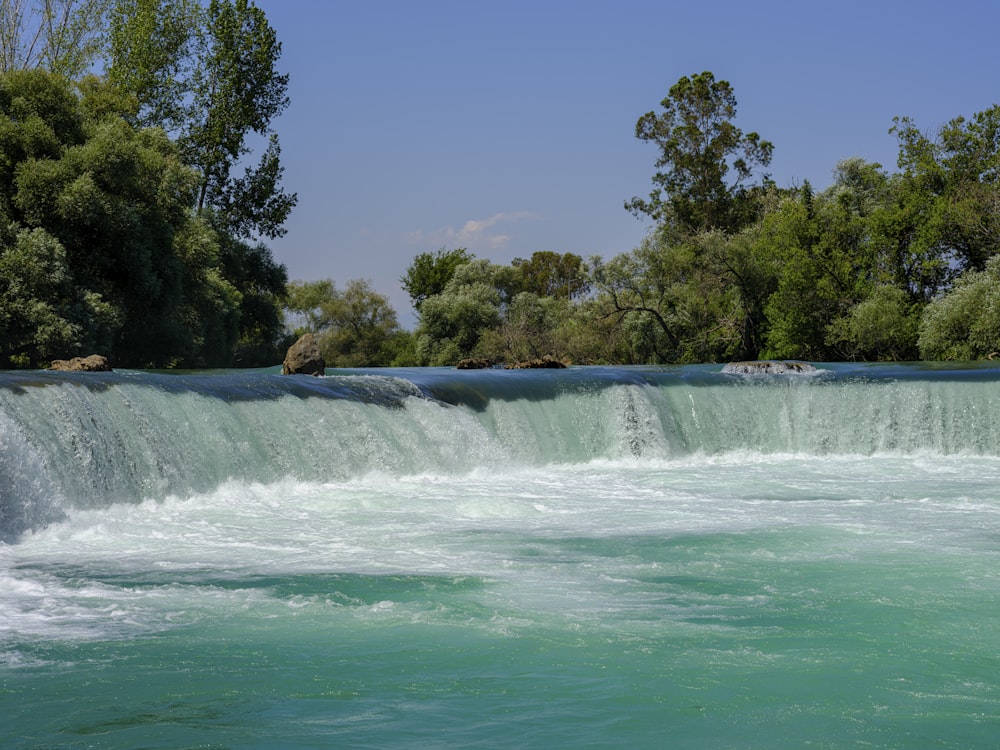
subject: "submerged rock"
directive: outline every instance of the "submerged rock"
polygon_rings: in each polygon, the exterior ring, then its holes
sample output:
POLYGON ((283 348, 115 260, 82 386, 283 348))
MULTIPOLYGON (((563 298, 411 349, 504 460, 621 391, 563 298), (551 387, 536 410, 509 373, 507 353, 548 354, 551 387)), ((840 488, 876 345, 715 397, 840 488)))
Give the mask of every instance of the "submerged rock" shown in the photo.
POLYGON ((561 369, 567 367, 564 363, 549 355, 539 358, 515 363, 508 369, 561 369))
POLYGON ((496 367, 496 363, 492 360, 487 358, 464 358, 459 361, 456 366, 456 369, 490 369, 496 367))
POLYGON ((311 333, 307 333, 302 336, 288 349, 283 363, 282 374, 306 374, 316 376, 325 375, 325 361, 322 356, 314 335, 311 333))
POLYGON ((106 356, 94 354, 86 357, 75 357, 68 360, 53 360, 50 364, 49 369, 59 371, 96 372, 106 372, 113 371, 106 356))
POLYGON ((747 361, 745 362, 734 362, 728 363, 723 367, 722 372, 728 374, 754 375, 765 374, 804 374, 817 372, 813 365, 804 362, 784 361, 747 361))
POLYGON ((456 369, 540 369, 546 368, 557 369, 566 368, 566 364, 548 354, 539 358, 508 364, 499 363, 489 358, 466 358, 459 361, 456 365, 456 369))

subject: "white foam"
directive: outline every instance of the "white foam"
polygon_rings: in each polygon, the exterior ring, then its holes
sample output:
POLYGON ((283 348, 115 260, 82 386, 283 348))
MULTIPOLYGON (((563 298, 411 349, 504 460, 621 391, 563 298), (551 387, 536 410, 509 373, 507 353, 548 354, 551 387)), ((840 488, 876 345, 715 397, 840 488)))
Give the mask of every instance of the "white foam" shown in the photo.
MULTIPOLYGON (((377 473, 339 482, 226 483, 209 493, 71 512, 66 520, 28 535, 17 545, 0 545, 0 633, 36 638, 121 637, 247 610, 307 609, 330 604, 309 596, 279 599, 266 588, 239 585, 246 578, 317 573, 474 576, 503 589, 519 611, 560 607, 583 616, 603 606, 618 606, 615 581, 629 580, 651 563, 630 558, 621 540, 695 538, 701 535, 801 529, 807 544, 765 545, 742 553, 770 564, 822 557, 845 560, 877 543, 883 550, 907 544, 931 551, 977 545, 989 556, 1000 524, 995 488, 1000 484, 1000 460, 970 457, 839 457, 820 461, 815 456, 736 454, 671 461, 604 460, 585 465, 497 471, 482 468, 465 475, 423 474, 398 477, 377 473), (572 540, 607 541, 616 552, 606 556, 573 546, 572 540)), ((373 617, 395 608, 399 617, 414 617, 414 612, 388 599, 367 605, 373 617)))

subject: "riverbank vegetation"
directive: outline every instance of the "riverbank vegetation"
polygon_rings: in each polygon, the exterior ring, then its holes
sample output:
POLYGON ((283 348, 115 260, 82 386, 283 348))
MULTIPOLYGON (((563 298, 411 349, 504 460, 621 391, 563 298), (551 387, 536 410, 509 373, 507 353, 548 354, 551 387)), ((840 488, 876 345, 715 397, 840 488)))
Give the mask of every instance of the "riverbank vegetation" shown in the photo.
POLYGON ((246 0, 213 0, 204 6, 195 0, 26 0, 3 4, 0 14, 0 339, 0 367, 37 366, 53 359, 95 352, 106 353, 118 367, 207 367, 270 364, 281 359, 282 307, 287 275, 261 240, 277 237, 297 197, 281 190, 280 147, 269 123, 287 106, 287 78, 275 70, 281 47, 262 12, 246 0), (249 143, 262 138, 267 143, 256 164, 249 143), (86 72, 100 62, 102 76, 86 72))
POLYGON ((638 118, 635 135, 660 149, 649 197, 628 200, 624 208, 655 223, 639 247, 609 259, 543 250, 509 265, 491 263, 461 248, 418 254, 402 279, 419 319, 409 338, 387 329, 379 361, 398 364, 449 365, 465 357, 512 362, 549 355, 576 363, 686 363, 760 359, 850 360, 983 359, 1000 353, 1000 107, 994 106, 967 119, 958 116, 931 136, 903 116, 891 128, 899 143, 898 172, 854 157, 836 165, 831 186, 816 192, 809 183, 779 188, 765 172, 774 146, 755 132, 745 133, 735 126, 736 102, 730 85, 707 72, 680 79, 661 103, 661 109, 638 118))
POLYGON ((833 181, 821 191, 809 184, 778 186, 766 171, 776 144, 736 126, 737 102, 731 86, 708 71, 679 79, 656 109, 638 117, 634 136, 656 148, 651 191, 623 206, 652 227, 639 246, 605 259, 578 249, 544 249, 502 265, 460 247, 420 252, 399 277, 418 319, 414 331, 403 330, 388 299, 362 279, 290 282, 265 242, 280 236, 297 196, 282 189, 279 137, 270 124, 288 105, 288 77, 278 71, 281 46, 262 11, 247 0, 24 0, 3 5, 0 20, 0 368, 41 366, 53 359, 99 352, 124 367, 221 367, 274 365, 294 335, 315 332, 331 366, 451 365, 466 357, 512 362, 551 356, 574 363, 691 363, 766 358, 832 360, 980 359, 1000 352, 1000 106, 952 120, 932 134, 902 115, 891 126, 900 148, 896 171, 855 157, 833 165, 833 181))

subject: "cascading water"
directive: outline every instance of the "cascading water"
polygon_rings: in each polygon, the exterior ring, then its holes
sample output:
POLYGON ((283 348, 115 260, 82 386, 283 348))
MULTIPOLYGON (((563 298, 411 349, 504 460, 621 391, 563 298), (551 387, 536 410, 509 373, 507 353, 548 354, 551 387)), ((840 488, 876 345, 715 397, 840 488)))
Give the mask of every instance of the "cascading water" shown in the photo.
POLYGON ((325 378, 283 377, 272 371, 176 374, 133 372, 102 374, 0 373, 0 736, 4 747, 411 747, 415 745, 482 747, 661 746, 665 736, 683 747, 991 747, 1000 715, 1000 616, 1000 368, 823 365, 814 373, 727 375, 718 366, 507 371, 397 370, 340 372, 325 378))

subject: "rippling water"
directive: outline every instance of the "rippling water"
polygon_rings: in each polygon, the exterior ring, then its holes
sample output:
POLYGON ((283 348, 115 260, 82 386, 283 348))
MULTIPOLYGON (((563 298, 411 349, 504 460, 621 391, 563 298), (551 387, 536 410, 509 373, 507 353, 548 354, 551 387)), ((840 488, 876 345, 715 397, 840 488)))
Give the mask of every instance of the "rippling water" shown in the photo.
POLYGON ((733 378, 705 368, 500 372, 400 371, 293 380, 265 372, 170 376, 136 372, 101 376, 0 375, 0 732, 4 748, 563 747, 844 748, 994 748, 1000 718, 1000 440, 1000 372, 991 369, 827 368, 813 378, 733 378))

